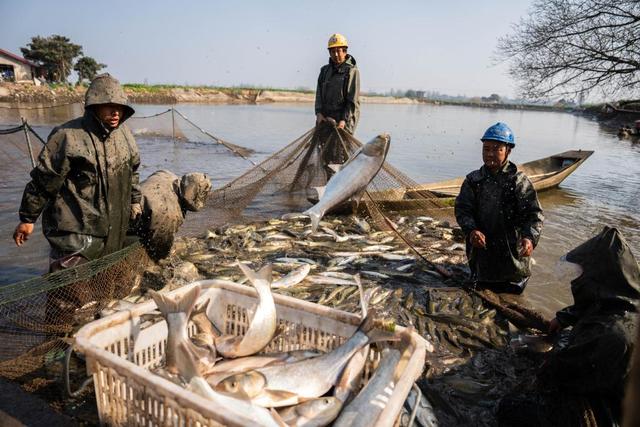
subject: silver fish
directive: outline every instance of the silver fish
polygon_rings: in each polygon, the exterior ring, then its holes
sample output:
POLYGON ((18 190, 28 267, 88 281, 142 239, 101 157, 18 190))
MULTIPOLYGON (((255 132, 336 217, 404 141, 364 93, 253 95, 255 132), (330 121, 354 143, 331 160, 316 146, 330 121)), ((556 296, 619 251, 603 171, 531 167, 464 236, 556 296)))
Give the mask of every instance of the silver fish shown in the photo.
POLYGON ((330 285, 332 284, 337 285, 352 286, 356 286, 356 282, 352 280, 347 280, 339 278, 334 277, 330 277, 319 275, 312 275, 306 277, 306 281, 310 283, 317 284, 325 284, 330 285))
POLYGON ((291 427, 322 427, 331 423, 338 415, 342 407, 342 402, 335 397, 329 396, 309 400, 300 404, 279 410, 279 414, 285 424, 291 427))
POLYGON ((238 265, 254 287, 258 294, 258 305, 250 324, 244 336, 226 336, 216 339, 216 350, 226 358, 232 358, 251 355, 256 353, 261 350, 270 342, 274 335, 277 326, 275 305, 271 291, 272 273, 272 269, 271 265, 267 265, 257 272, 255 272, 245 265, 240 262, 238 265))
MULTIPOLYGON (((352 356, 342 373, 339 380, 334 389, 334 396, 344 404, 359 387, 363 377, 363 373, 369 352, 369 345, 366 345, 352 356)), ((366 318, 368 311, 368 301, 371 294, 365 294, 360 278, 359 274, 355 274, 354 278, 358 286, 362 315, 362 319, 366 318)))
POLYGON ((149 292, 166 321, 168 328, 168 332, 166 350, 166 369, 169 373, 183 375, 187 368, 188 361, 178 353, 178 346, 183 346, 198 364, 197 367, 199 371, 203 371, 214 365, 216 360, 216 350, 212 345, 204 348, 196 346, 189 337, 187 328, 191 313, 200 294, 200 288, 195 287, 183 295, 172 297, 149 289, 149 292))
POLYGON ((375 372, 361 392, 343 410, 334 424, 335 427, 364 427, 374 425, 379 415, 385 408, 392 394, 395 387, 394 374, 401 358, 400 351, 393 349, 384 349, 382 353, 382 358, 378 367, 375 372))
MULTIPOLYGON (((256 405, 267 407, 280 407, 298 404, 305 400, 322 396, 337 382, 344 367, 354 354, 373 340, 378 339, 377 335, 378 331, 373 330, 375 313, 371 312, 351 337, 339 347, 329 353, 310 359, 283 365, 269 366, 233 376, 222 381, 216 387, 217 391, 228 393, 234 396, 246 398, 256 405)), ((391 339, 388 333, 382 339, 391 339)))
POLYGON ((381 134, 373 139, 352 155, 336 174, 332 176, 325 187, 318 188, 319 202, 303 213, 311 217, 312 230, 316 230, 320 221, 327 211, 353 196, 357 197, 358 193, 363 192, 369 183, 375 176, 383 165, 389 146, 390 138, 389 134, 381 134))
POLYGON ((229 411, 232 415, 234 423, 249 425, 254 425, 278 427, 282 426, 281 420, 266 409, 252 404, 248 401, 240 399, 220 393, 214 391, 204 378, 199 374, 192 354, 185 345, 185 343, 182 343, 177 347, 178 355, 186 361, 183 375, 188 382, 187 390, 213 402, 220 407, 229 411), (241 417, 245 419, 237 419, 241 417))
POLYGON ((283 288, 287 288, 295 285, 303 281, 307 276, 311 269, 311 264, 304 264, 292 271, 285 276, 271 283, 271 288, 274 289, 283 288))

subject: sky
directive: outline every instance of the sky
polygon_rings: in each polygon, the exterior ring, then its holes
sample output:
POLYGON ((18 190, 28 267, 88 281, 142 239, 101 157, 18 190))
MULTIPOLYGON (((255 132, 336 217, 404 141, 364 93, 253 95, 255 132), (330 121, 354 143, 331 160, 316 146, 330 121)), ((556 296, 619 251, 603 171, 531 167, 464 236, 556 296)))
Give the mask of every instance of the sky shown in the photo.
POLYGON ((108 65, 105 69, 124 83, 176 84, 228 86, 250 85, 263 87, 315 89, 319 68, 329 60, 325 44, 332 33, 343 33, 349 41, 349 52, 356 60, 360 70, 362 91, 383 93, 392 89, 436 91, 450 95, 487 96, 493 93, 509 97, 517 96, 517 87, 507 73, 507 64, 495 64, 494 59, 498 38, 512 32, 515 24, 527 13, 531 0, 488 0, 356 1, 180 1, 114 0, 106 2, 75 1, 0 0, 0 48, 19 54, 33 36, 64 35, 83 47, 84 54, 108 65))

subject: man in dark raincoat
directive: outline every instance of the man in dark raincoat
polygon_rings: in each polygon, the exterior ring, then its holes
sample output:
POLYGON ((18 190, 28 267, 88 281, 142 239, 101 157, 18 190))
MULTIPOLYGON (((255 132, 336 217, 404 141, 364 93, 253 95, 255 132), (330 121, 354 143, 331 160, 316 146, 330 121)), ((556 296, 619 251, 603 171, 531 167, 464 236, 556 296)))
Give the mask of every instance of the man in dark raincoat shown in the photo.
POLYGON ((330 58, 329 63, 321 68, 317 84, 315 101, 316 125, 328 121, 334 121, 337 127, 344 129, 352 135, 358 123, 360 112, 359 92, 360 88, 360 77, 355 58, 347 53, 348 45, 346 38, 340 34, 334 34, 329 38, 328 47, 330 58))
POLYGON ((204 207, 211 188, 211 182, 208 176, 202 173, 190 173, 179 177, 167 170, 158 170, 141 183, 140 188, 142 195, 142 214, 140 220, 135 224, 134 231, 139 237, 149 256, 156 261, 168 256, 174 241, 175 234, 183 223, 187 211, 197 212, 204 207))
POLYGON ((49 136, 47 143, 40 153, 36 167, 31 172, 31 180, 26 186, 19 211, 20 221, 14 233, 14 240, 20 247, 33 231, 33 225, 42 213, 43 232, 51 247, 50 258, 50 271, 71 267, 84 262, 95 259, 123 248, 130 218, 141 214, 138 170, 140 159, 137 146, 133 136, 124 123, 134 113, 118 81, 108 74, 101 74, 94 79, 86 92, 85 101, 85 114, 54 129, 49 136))
POLYGON ((471 272, 471 278, 477 286, 488 288, 497 292, 522 293, 530 276, 530 257, 539 240, 544 217, 536 193, 531 182, 525 174, 517 170, 516 165, 509 161, 508 157, 515 144, 515 138, 510 128, 503 123, 498 123, 487 129, 481 140, 483 144, 482 154, 484 165, 479 169, 468 174, 455 201, 455 213, 457 221, 466 237, 467 247, 467 255, 471 272))
POLYGON ((575 304, 558 312, 548 331, 553 334, 564 328, 573 327, 558 342, 540 369, 535 391, 530 394, 503 399, 498 412, 501 425, 536 426, 568 426, 589 425, 606 426, 617 425, 621 422, 622 403, 625 383, 630 370, 630 360, 634 343, 640 297, 640 269, 629 247, 617 229, 606 227, 601 233, 566 254, 566 261, 580 265, 581 274, 570 283, 575 304))

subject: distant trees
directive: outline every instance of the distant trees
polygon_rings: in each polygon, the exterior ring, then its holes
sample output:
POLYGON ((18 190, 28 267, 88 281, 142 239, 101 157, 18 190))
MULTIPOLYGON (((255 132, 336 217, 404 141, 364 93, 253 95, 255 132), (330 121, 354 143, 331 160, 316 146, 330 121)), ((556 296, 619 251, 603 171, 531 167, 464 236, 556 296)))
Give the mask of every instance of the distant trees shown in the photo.
POLYGON ((501 60, 511 60, 510 74, 518 81, 523 95, 532 98, 541 98, 556 94, 566 94, 579 95, 597 89, 607 96, 623 91, 627 93, 640 89, 640 2, 636 0, 535 0, 528 16, 514 26, 514 33, 499 40, 497 57, 501 60))
POLYGON ((93 59, 94 58, 83 56, 74 67, 74 60, 83 54, 81 45, 75 44, 67 37, 59 35, 54 35, 47 37, 35 36, 27 46, 21 48, 22 53, 25 58, 40 64, 44 69, 47 80, 54 82, 66 82, 73 69, 79 73, 79 81, 85 78, 92 78, 96 75, 98 71, 107 66, 98 62, 93 59))
POLYGON ((78 83, 76 84, 81 84, 85 80, 92 80, 98 73, 98 72, 107 65, 99 63, 94 59, 90 57, 83 56, 78 60, 74 66, 74 70, 78 73, 78 83))

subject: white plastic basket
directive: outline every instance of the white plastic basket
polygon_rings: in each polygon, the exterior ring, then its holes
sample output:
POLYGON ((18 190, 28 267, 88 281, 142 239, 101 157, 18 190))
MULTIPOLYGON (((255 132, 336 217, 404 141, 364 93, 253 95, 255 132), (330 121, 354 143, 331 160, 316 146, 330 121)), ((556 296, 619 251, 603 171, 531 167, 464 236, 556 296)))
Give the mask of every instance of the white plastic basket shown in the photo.
MULTIPOLYGON (((142 329, 141 316, 156 309, 154 301, 147 301, 130 309, 87 324, 76 335, 75 347, 86 356, 88 374, 93 375, 99 417, 102 424, 118 426, 206 426, 229 425, 247 426, 252 423, 241 414, 233 413, 152 373, 148 370, 162 364, 166 344, 167 326, 164 320, 142 329)), ((329 351, 338 346, 353 334, 360 321, 359 316, 282 295, 274 294, 279 322, 288 325, 287 332, 278 336, 270 343, 265 352, 313 349, 329 351)), ((211 299, 207 314, 216 327, 225 334, 242 335, 248 325, 247 310, 257 302, 257 294, 252 287, 228 284, 220 285, 203 279, 174 291, 170 295, 184 294, 194 287, 202 288, 199 303, 211 299)), ((412 385, 423 371, 428 343, 415 332, 411 339, 412 355, 394 390, 392 397, 377 421, 376 426, 393 426, 412 385)), ((366 368, 365 379, 370 376, 372 362, 380 356, 374 350, 366 368)), ((190 333, 196 332, 192 326, 190 333)))

